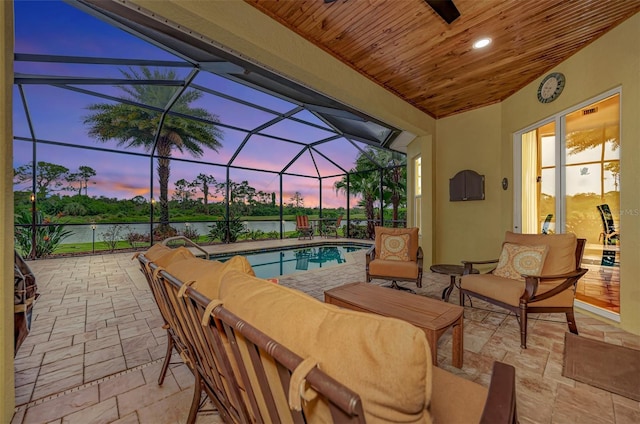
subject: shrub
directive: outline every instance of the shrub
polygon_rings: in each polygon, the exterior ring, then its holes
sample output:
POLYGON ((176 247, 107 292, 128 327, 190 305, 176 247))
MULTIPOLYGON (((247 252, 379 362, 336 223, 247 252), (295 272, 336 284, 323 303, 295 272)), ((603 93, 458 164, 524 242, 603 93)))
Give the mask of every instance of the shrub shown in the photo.
POLYGON ((64 206, 62 213, 66 215, 75 216, 82 216, 86 215, 87 211, 85 207, 81 204, 74 202, 73 202, 64 206))
POLYGON ((248 231, 246 235, 248 239, 254 240, 258 240, 264 238, 265 233, 261 230, 257 229, 258 230, 248 231))
POLYGON ((149 235, 147 234, 143 234, 129 231, 126 235, 126 238, 131 247, 136 247, 141 244, 149 243, 150 239, 149 235))
POLYGON ((197 230, 189 226, 190 227, 184 227, 186 228, 182 231, 182 235, 187 238, 193 241, 197 241, 198 237, 199 239, 199 234, 197 230))
POLYGON ((207 237, 209 241, 213 242, 214 241, 219 240, 223 242, 236 242, 241 235, 248 233, 248 231, 239 218, 234 218, 229 221, 229 230, 227 234, 226 221, 217 221, 212 225, 207 237))
POLYGON ((354 221, 356 222, 351 222, 349 225, 349 234, 350 238, 361 239, 368 239, 367 232, 367 226, 365 225, 358 225, 358 221, 354 221))
MULTIPOLYGON (((54 252, 65 238, 71 234, 71 231, 64 229, 64 225, 58 224, 43 215, 42 211, 37 211, 35 215, 36 233, 35 240, 36 244, 35 249, 35 258, 41 258, 54 252)), ((29 211, 23 211, 15 217, 15 229, 14 238, 16 247, 24 257, 28 255, 32 252, 32 226, 33 222, 31 212, 29 211)))
POLYGON ((111 252, 115 251, 118 242, 123 239, 123 234, 129 227, 118 224, 107 226, 107 230, 102 233, 102 239, 107 245, 110 251, 111 252))
POLYGON ((267 239, 277 239, 280 237, 280 233, 277 231, 271 231, 266 234, 267 239))
POLYGON ((164 226, 161 225, 154 229, 153 234, 154 241, 161 241, 167 238, 176 236, 178 233, 176 229, 168 225, 164 225, 164 226))

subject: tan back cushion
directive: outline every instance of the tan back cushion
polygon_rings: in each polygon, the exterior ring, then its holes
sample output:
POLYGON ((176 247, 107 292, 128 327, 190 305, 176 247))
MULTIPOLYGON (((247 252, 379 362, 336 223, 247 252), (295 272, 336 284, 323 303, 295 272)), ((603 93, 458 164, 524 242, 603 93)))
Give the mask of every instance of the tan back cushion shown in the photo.
POLYGON ((219 296, 219 287, 221 279, 229 270, 236 270, 245 275, 255 276, 253 269, 245 257, 237 255, 224 262, 199 258, 192 258, 188 260, 180 261, 176 261, 166 266, 166 270, 172 275, 185 283, 193 281, 192 287, 210 299, 217 299, 219 296))
POLYGON ((505 242, 531 246, 540 245, 547 245, 549 249, 545 258, 541 274, 544 275, 552 275, 568 273, 576 270, 577 266, 575 257, 575 253, 577 245, 577 239, 576 235, 572 233, 547 235, 543 234, 520 234, 507 231, 505 235, 505 242))
POLYGON ((170 248, 163 254, 161 254, 162 249, 157 249, 156 251, 152 252, 152 256, 157 256, 153 259, 149 258, 148 253, 152 250, 150 249, 145 255, 146 257, 159 266, 166 268, 169 264, 187 259, 192 259, 196 257, 190 250, 182 246, 174 249, 170 248))
MULTIPOLYGON (((384 423, 431 423, 431 418, 427 409, 431 396, 432 361, 429 346, 423 331, 404 321, 372 314, 352 311, 323 303, 299 291, 267 282, 236 271, 228 271, 222 281, 220 287, 220 296, 226 308, 303 358, 311 357, 318 361, 321 369, 360 395, 363 402, 367 422, 384 423)), ((327 410, 315 405, 306 412, 323 416, 327 410)))
POLYGON ((165 254, 170 252, 172 249, 164 245, 158 243, 152 245, 145 253, 144 251, 144 256, 149 260, 153 262, 154 261, 165 254))
MULTIPOLYGON (((409 235, 408 245, 408 256, 410 261, 417 261, 417 253, 419 245, 418 234, 418 227, 410 228, 391 228, 376 226, 375 229, 375 242, 376 258, 380 258, 381 253, 383 250, 383 246, 382 235, 400 236, 405 235, 409 235)), ((393 244, 398 244, 394 242, 393 244)))

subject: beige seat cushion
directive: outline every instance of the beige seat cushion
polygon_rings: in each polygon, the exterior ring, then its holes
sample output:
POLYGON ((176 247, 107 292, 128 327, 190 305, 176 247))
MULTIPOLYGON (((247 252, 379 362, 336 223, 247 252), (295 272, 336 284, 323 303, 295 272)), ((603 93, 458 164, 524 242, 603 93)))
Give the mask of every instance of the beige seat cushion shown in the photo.
POLYGON ((486 400, 488 391, 486 388, 478 384, 436 367, 433 367, 433 391, 431 404, 429 409, 433 418, 434 423, 478 423, 482 414, 486 400))
MULTIPOLYGON (((526 282, 518 280, 496 276, 492 274, 471 274, 462 277, 462 287, 466 290, 468 290, 512 306, 519 306, 519 300, 524 292, 526 282)), ((574 294, 572 289, 568 289, 548 299, 537 302, 531 303, 532 306, 541 307, 545 306, 550 307, 569 307, 573 304, 574 294)), ((540 284, 537 294, 545 292, 556 286, 555 284, 549 283, 540 284)))
POLYGON ((369 265, 369 273, 374 276, 391 276, 396 277, 399 279, 417 279, 418 275, 418 269, 417 262, 408 262, 393 260, 374 259, 369 265))
MULTIPOLYGON (((319 301, 301 292, 251 277, 236 271, 228 271, 222 281, 220 287, 220 296, 226 308, 302 357, 311 357, 319 361, 320 368, 359 394, 362 399, 367 422, 384 423, 428 423, 432 420, 427 409, 431 396, 431 383, 432 367, 430 351, 424 332, 401 320, 343 309, 319 301)), ((325 408, 315 405, 306 411, 312 415, 320 414, 319 422, 327 418, 325 408)))
POLYGON ((417 253, 419 245, 418 234, 418 227, 410 228, 391 228, 376 226, 375 229, 375 249, 376 259, 380 259, 381 252, 383 252, 382 235, 396 236, 409 235, 408 248, 408 261, 417 261, 417 253))

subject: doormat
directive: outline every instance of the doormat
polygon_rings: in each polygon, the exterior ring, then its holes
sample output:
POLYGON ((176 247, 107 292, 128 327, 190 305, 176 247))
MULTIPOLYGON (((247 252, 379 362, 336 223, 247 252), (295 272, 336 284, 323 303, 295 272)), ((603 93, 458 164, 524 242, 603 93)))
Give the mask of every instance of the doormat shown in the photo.
POLYGON ((608 343, 583 337, 567 332, 565 336, 564 362, 562 375, 569 378, 609 391, 640 402, 640 350, 608 343))

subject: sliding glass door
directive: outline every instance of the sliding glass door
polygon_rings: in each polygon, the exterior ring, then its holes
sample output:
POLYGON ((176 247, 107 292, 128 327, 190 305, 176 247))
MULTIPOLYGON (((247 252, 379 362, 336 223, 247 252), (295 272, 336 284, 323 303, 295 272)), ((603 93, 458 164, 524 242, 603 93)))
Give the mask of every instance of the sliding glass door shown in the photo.
POLYGON ((590 270, 580 281, 576 295, 578 300, 592 307, 595 312, 607 315, 619 313, 619 257, 621 236, 619 225, 620 181, 620 93, 614 92, 556 116, 538 125, 517 134, 515 140, 515 166, 517 173, 515 229, 524 233, 555 233, 572 232, 588 241, 582 265, 590 270))

